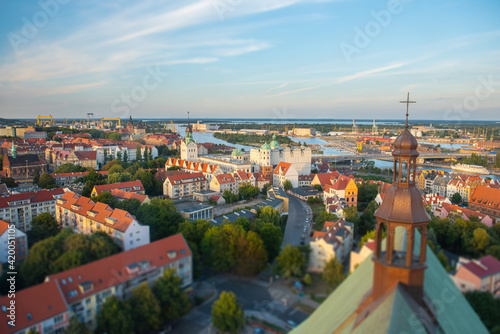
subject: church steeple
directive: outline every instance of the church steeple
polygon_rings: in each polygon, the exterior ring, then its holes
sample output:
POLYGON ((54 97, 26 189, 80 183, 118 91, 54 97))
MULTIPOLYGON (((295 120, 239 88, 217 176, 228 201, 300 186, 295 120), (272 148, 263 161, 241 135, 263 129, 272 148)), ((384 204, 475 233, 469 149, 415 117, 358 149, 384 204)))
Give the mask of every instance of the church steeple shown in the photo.
MULTIPOLYGON (((394 142, 393 157, 393 182, 386 192, 382 203, 375 213, 377 221, 375 244, 375 249, 373 257, 374 265, 374 278, 372 294, 372 300, 378 299, 399 283, 403 285, 407 291, 418 303, 423 304, 423 294, 424 272, 426 268, 427 223, 431 220, 425 209, 421 192, 415 185, 416 177, 416 161, 419 154, 417 150, 418 144, 416 138, 408 131, 408 108, 407 106, 406 125, 404 130, 394 142), (397 229, 406 235, 406 245, 400 249, 395 249, 395 238, 397 229), (416 230, 420 231, 420 251, 418 256, 414 256, 414 247, 416 230), (386 248, 382 251, 382 231, 385 226, 387 233, 385 244, 386 248)), ((406 101, 401 101, 408 104, 416 102, 409 100, 409 95, 406 101)))
POLYGON ((185 138, 186 144, 188 144, 193 141, 192 133, 192 129, 190 123, 189 110, 188 113, 188 123, 186 129, 185 138))

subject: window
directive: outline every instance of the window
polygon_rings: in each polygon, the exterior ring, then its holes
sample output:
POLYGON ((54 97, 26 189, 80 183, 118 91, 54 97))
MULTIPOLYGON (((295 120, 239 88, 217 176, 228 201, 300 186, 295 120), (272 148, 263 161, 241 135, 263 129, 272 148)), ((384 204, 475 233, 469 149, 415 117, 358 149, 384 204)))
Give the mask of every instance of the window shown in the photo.
POLYGON ((63 315, 59 315, 55 317, 54 320, 54 324, 58 324, 62 322, 64 318, 63 315))
POLYGON ((91 298, 87 298, 85 302, 86 304, 87 305, 91 303, 91 298))

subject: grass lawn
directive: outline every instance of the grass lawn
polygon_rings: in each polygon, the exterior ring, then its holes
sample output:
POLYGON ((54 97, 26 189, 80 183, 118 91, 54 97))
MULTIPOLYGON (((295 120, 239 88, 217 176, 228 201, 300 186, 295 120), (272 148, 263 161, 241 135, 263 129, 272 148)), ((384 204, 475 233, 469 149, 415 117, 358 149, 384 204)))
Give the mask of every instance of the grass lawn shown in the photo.
POLYGON ((318 299, 322 296, 329 295, 332 290, 328 285, 322 278, 320 273, 310 273, 312 281, 312 284, 304 287, 304 294, 308 295, 312 294, 319 295, 318 299))

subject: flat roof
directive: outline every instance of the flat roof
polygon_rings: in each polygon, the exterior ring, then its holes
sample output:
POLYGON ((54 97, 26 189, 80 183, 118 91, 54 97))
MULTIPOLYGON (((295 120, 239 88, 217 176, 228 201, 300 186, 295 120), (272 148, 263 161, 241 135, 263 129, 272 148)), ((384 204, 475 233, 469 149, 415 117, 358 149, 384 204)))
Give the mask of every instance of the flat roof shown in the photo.
POLYGON ((221 216, 208 221, 215 225, 219 225, 223 223, 224 220, 229 220, 230 222, 234 222, 239 218, 244 217, 248 219, 251 219, 256 217, 256 213, 253 212, 249 210, 243 209, 245 210, 237 211, 237 212, 221 216))
POLYGON ((189 213, 207 209, 212 208, 214 207, 200 202, 181 202, 183 203, 178 203, 174 204, 178 211, 180 212, 184 212, 189 213))
POLYGON ((299 188, 294 188, 290 190, 290 191, 295 193, 301 196, 315 196, 322 195, 323 192, 322 191, 318 191, 316 188, 312 187, 297 187, 299 188))

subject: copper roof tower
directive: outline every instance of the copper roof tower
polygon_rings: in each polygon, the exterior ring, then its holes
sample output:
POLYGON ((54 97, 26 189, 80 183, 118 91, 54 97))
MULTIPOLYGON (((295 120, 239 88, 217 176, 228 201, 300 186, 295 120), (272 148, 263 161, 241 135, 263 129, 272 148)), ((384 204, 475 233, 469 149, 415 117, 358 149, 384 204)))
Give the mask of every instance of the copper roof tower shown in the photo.
POLYGON ((423 305, 423 295, 424 273, 426 267, 427 223, 431 220, 424 207, 422 194, 415 184, 416 176, 416 161, 419 154, 417 150, 418 144, 416 138, 408 131, 408 109, 409 103, 416 103, 409 100, 409 92, 407 100, 400 103, 407 103, 406 123, 404 131, 400 134, 394 142, 393 157, 393 183, 386 191, 382 204, 374 214, 377 220, 375 247, 373 258, 374 264, 374 277, 372 294, 370 299, 375 300, 382 296, 400 282, 417 303, 423 305), (402 229, 406 236, 406 249, 394 250, 395 234, 397 228, 402 229), (421 233, 419 257, 413 254, 416 229, 421 233), (385 226, 387 234, 385 241, 385 250, 382 250, 382 230, 385 226))

